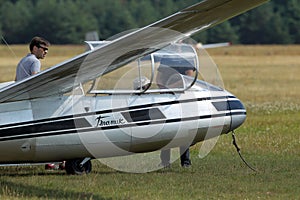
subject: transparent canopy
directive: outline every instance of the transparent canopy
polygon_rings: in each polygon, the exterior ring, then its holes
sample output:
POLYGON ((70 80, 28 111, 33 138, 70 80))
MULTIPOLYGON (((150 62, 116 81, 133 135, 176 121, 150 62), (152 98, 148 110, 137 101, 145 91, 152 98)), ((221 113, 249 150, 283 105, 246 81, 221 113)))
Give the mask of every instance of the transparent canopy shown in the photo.
POLYGON ((175 92, 182 92, 189 89, 199 80, 205 81, 218 87, 223 88, 222 81, 216 65, 204 49, 198 48, 194 45, 179 43, 172 44, 162 49, 144 57, 138 59, 116 70, 106 74, 96 79, 89 90, 90 93, 105 94, 143 93, 168 92, 170 91, 175 92))

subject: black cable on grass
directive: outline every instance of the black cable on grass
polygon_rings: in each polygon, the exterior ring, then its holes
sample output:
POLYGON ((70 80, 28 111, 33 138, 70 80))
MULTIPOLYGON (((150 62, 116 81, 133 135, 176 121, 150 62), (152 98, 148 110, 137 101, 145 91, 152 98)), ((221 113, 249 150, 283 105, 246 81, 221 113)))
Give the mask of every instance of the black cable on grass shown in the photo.
POLYGON ((235 134, 233 130, 232 133, 233 145, 235 146, 238 153, 243 162, 247 165, 246 166, 255 172, 256 172, 258 171, 254 168, 249 164, 248 164, 241 154, 240 152, 240 148, 238 146, 236 142, 235 134))

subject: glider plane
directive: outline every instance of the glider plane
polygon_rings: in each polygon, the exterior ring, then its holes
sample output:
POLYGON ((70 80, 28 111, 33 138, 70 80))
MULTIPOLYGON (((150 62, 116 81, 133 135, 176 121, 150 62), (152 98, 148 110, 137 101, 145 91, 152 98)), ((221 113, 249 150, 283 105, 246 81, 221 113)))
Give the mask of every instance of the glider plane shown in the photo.
POLYGON ((89 43, 91 49, 75 57, 32 76, 20 81, 0 83, 0 164, 44 163, 66 161, 66 173, 71 174, 79 174, 91 172, 91 159, 103 158, 149 152, 186 145, 191 145, 221 134, 225 134, 239 127, 244 121, 246 117, 246 111, 240 100, 232 94, 210 81, 200 80, 202 71, 209 62, 200 58, 202 54, 195 46, 179 43, 194 34, 212 27, 226 20, 266 2, 266 0, 206 0, 198 3, 150 25, 121 36, 111 41, 100 44, 89 43), (176 70, 171 69, 172 65, 178 67, 192 66, 194 70, 192 77, 185 75, 176 70), (159 80, 162 66, 170 71, 163 73, 165 80, 159 80))

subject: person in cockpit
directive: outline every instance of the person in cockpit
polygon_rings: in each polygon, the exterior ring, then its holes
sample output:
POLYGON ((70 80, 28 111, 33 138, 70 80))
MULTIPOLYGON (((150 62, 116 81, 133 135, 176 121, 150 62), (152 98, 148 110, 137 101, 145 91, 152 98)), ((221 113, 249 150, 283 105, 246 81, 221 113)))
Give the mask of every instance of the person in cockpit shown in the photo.
POLYGON ((156 78, 156 82, 159 88, 183 88, 184 86, 182 75, 193 76, 196 69, 193 63, 193 61, 179 57, 174 58, 170 57, 166 57, 161 60, 160 65, 157 70, 158 72, 156 78))

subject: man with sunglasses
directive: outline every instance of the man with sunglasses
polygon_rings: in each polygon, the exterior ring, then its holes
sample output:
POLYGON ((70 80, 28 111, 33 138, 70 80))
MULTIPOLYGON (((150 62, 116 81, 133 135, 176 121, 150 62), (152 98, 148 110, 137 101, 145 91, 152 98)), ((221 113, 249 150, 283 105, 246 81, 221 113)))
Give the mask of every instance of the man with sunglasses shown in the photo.
POLYGON ((16 71, 16 81, 19 81, 27 77, 35 74, 39 72, 41 68, 41 64, 39 59, 44 59, 46 55, 48 52, 48 46, 49 48, 50 44, 48 41, 41 37, 34 37, 31 41, 29 46, 30 50, 30 53, 26 56, 18 63, 16 71))
MULTIPOLYGON (((40 72, 41 66, 40 60, 38 59, 44 59, 48 52, 48 47, 50 46, 50 42, 41 37, 33 37, 29 45, 30 53, 29 53, 18 63, 16 71, 16 76, 15 80, 18 81, 22 80, 32 75, 36 74, 40 72)), ((45 169, 63 169, 64 167, 64 162, 63 162, 58 165, 54 163, 50 163, 45 165, 45 169)))

